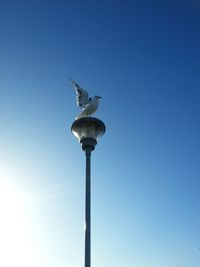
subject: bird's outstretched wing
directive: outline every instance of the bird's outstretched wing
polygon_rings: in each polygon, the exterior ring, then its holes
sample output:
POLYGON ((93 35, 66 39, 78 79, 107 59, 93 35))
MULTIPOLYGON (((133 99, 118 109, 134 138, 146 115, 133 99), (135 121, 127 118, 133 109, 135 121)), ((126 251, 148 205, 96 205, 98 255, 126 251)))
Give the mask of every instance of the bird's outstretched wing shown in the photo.
POLYGON ((86 106, 88 104, 89 100, 89 96, 86 90, 85 90, 81 87, 72 79, 70 79, 73 84, 74 88, 76 91, 76 100, 77 106, 81 107, 82 108, 86 106))

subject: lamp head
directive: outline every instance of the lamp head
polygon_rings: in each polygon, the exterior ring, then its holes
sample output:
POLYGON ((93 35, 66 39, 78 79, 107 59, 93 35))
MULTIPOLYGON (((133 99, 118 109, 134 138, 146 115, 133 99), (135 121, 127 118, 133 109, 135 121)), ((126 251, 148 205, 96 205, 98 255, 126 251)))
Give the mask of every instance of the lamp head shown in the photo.
POLYGON ((82 146, 82 149, 85 150, 90 149, 91 151, 94 150, 95 146, 97 143, 97 139, 105 133, 105 127, 104 123, 100 120, 96 118, 92 117, 83 117, 74 121, 72 125, 71 130, 75 137, 77 137, 77 138, 79 142, 82 146))

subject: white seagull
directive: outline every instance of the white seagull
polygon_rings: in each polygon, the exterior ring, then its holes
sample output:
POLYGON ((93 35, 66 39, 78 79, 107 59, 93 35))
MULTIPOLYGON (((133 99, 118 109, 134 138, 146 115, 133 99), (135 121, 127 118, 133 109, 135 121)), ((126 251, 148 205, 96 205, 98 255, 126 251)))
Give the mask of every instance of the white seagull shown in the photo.
POLYGON ((82 112, 77 116, 77 119, 83 117, 88 117, 92 114, 95 113, 98 107, 99 103, 100 96, 95 96, 92 98, 90 97, 89 99, 89 96, 86 90, 81 87, 72 79, 71 78, 71 82, 73 83, 73 86, 76 91, 76 102, 78 107, 82 108, 82 112))

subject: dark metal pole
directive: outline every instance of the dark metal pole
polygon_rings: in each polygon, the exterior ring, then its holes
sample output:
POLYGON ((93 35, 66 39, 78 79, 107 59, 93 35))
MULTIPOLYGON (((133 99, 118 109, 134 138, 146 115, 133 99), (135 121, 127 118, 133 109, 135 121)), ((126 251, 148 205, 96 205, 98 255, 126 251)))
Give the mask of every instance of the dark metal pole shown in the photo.
POLYGON ((91 148, 89 147, 85 149, 86 161, 86 186, 85 205, 85 267, 90 267, 91 265, 91 232, 90 234, 91 228, 91 148))
POLYGON ((97 144, 97 139, 104 134, 106 129, 104 123, 100 120, 96 118, 92 117, 86 117, 76 118, 71 127, 71 131, 78 140, 82 147, 82 149, 85 153, 86 157, 86 168, 85 203, 85 263, 84 267, 91 267, 91 153, 95 148, 97 144))

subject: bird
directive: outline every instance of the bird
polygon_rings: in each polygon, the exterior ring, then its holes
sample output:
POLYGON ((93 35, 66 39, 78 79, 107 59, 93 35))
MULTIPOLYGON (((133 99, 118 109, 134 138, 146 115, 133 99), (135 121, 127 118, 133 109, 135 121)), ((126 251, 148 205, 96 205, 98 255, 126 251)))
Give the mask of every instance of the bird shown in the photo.
POLYGON ((95 113, 98 108, 100 96, 89 97, 89 95, 87 91, 83 88, 78 85, 73 79, 70 79, 71 83, 72 81, 73 86, 76 91, 76 102, 78 107, 82 108, 82 112, 77 116, 77 119, 84 117, 89 117, 94 113, 95 113))

